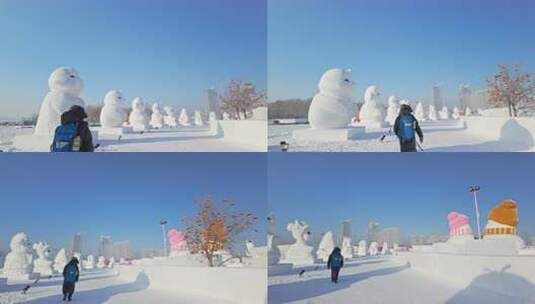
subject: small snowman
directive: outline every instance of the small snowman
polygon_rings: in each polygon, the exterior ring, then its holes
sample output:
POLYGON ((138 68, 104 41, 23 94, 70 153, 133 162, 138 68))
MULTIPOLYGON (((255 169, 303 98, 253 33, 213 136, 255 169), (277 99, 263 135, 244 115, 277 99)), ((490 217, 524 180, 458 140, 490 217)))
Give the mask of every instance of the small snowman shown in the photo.
POLYGON ((160 107, 158 103, 154 103, 152 107, 152 111, 150 123, 150 126, 157 129, 163 128, 164 122, 164 116, 161 111, 160 107))
POLYGON ((122 127, 124 123, 127 119, 127 107, 125 103, 125 99, 121 91, 117 90, 112 90, 107 93, 104 98, 104 105, 101 111, 100 118, 100 122, 103 127, 108 128, 113 128, 122 127))
POLYGON ((136 97, 132 102, 132 112, 130 113, 129 120, 130 125, 135 129, 141 130, 145 130, 148 126, 148 120, 145 111, 145 105, 141 98, 140 97, 136 97))

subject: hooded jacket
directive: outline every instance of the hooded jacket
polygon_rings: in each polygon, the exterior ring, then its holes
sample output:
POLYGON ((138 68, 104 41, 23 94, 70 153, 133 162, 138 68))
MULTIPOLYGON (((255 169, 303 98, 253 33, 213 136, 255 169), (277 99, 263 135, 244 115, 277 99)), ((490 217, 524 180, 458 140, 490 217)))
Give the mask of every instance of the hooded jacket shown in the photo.
POLYGON ((411 115, 415 123, 415 131, 418 135, 421 141, 423 140, 423 133, 419 125, 418 121, 412 114, 413 110, 412 109, 409 105, 403 104, 400 109, 399 115, 398 116, 395 121, 394 125, 393 130, 396 135, 399 139, 400 135, 399 133, 400 131, 400 117, 403 115, 411 115))
POLYGON ((84 119, 88 117, 83 107, 77 105, 72 107, 61 115, 61 124, 63 125, 74 122, 78 123, 78 136, 80 136, 81 142, 80 148, 80 152, 93 152, 94 150, 92 135, 88 123, 84 119))

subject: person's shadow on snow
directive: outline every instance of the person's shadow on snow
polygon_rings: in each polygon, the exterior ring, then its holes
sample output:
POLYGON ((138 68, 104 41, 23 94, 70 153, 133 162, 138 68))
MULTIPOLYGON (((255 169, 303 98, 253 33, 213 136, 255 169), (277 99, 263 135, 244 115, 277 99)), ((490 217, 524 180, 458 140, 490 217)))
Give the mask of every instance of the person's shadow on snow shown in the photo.
POLYGON ((362 273, 343 275, 344 269, 343 267, 341 271, 338 283, 334 284, 330 282, 329 278, 325 277, 303 281, 288 283, 277 284, 268 286, 268 294, 273 299, 277 299, 277 302, 283 303, 312 298, 331 293, 343 289, 348 288, 353 284, 367 279, 372 277, 388 275, 399 272, 410 267, 408 264, 407 265, 392 267, 362 273))
POLYGON ((454 304, 471 303, 483 299, 489 304, 507 303, 511 304, 516 303, 535 303, 535 285, 529 281, 522 277, 505 271, 510 268, 510 265, 505 265, 501 271, 488 271, 487 273, 480 275, 473 279, 467 287, 456 294, 445 303, 450 304, 454 304), (493 291, 492 295, 489 295, 488 290, 493 291))
MULTIPOLYGON (((150 284, 150 280, 146 274, 141 271, 134 282, 110 286, 102 288, 87 290, 75 291, 72 301, 76 303, 104 303, 114 296, 119 294, 137 292, 148 288, 150 284)), ((50 296, 29 301, 26 303, 40 304, 53 303, 57 303, 61 302, 62 295, 61 294, 61 290, 59 290, 57 295, 50 296)))

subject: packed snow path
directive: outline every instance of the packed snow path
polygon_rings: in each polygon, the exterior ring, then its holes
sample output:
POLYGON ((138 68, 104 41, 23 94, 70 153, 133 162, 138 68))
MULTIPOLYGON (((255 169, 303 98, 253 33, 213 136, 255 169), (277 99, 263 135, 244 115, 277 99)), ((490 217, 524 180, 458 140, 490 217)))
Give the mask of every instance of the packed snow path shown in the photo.
MULTIPOLYGON (((141 271, 133 282, 120 277, 117 272, 110 270, 102 271, 82 272, 71 303, 95 304, 100 303, 196 303, 202 304, 215 303, 227 303, 218 299, 188 295, 173 294, 168 291, 157 290, 150 287, 150 282, 147 276, 141 271)), ((21 291, 28 283, 22 282, 0 287, 0 304, 28 303, 37 304, 62 303, 62 279, 57 276, 50 279, 43 279, 34 286, 28 290, 27 294, 23 295, 21 291)))
MULTIPOLYGON (((399 144, 397 138, 387 128, 370 133, 360 134, 356 140, 351 140, 344 142, 321 142, 297 141, 292 138, 292 131, 300 129, 309 128, 309 125, 270 125, 268 142, 269 146, 269 151, 280 151, 280 142, 285 141, 290 144, 289 151, 293 152, 308 151, 312 152, 316 151, 327 152, 399 152, 399 144), (383 134, 388 134, 383 141, 379 141, 383 134)), ((510 152, 529 151, 534 149, 526 144, 519 144, 513 145, 497 141, 488 141, 466 131, 459 120, 449 120, 430 121, 420 123, 424 136, 423 150, 427 152, 510 152)))
POLYGON ((471 303, 484 303, 488 304, 509 303, 525 303, 518 299, 505 296, 486 290, 468 287, 464 289, 426 276, 402 263, 394 260, 390 257, 369 257, 349 261, 341 271, 338 284, 330 283, 330 271, 326 269, 325 264, 305 267, 295 269, 294 273, 269 277, 268 283, 269 303, 273 304, 278 303, 374 303, 421 304, 448 303, 452 304, 471 303), (302 269, 306 270, 302 277, 298 274, 302 269))

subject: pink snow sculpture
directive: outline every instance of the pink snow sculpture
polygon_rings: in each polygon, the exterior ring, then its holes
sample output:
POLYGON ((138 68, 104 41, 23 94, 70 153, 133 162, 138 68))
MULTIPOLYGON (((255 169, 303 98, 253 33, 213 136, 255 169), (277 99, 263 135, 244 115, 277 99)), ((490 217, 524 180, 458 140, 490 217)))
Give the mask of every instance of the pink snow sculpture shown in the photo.
POLYGON ((470 228, 469 224, 469 220, 467 216, 466 215, 455 212, 451 212, 448 214, 449 228, 449 232, 450 236, 464 235, 468 235, 472 234, 471 228, 470 228))
POLYGON ((167 235, 169 242, 171 251, 186 251, 187 249, 187 242, 185 233, 181 231, 177 231, 176 229, 172 229, 168 231, 167 235))

